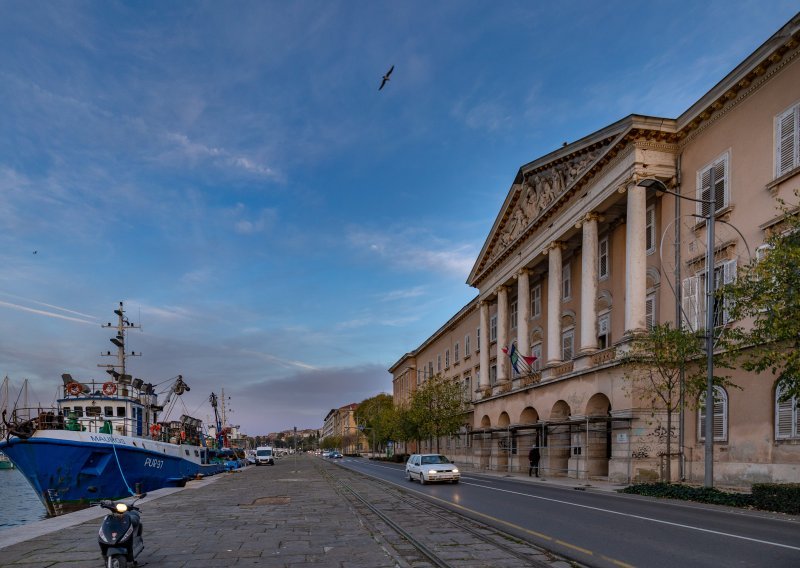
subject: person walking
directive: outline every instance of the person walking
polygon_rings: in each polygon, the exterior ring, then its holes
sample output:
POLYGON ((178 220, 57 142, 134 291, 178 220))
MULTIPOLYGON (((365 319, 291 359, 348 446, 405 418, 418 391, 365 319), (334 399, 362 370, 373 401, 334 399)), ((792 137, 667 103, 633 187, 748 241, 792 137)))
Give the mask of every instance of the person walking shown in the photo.
POLYGON ((538 439, 536 444, 530 448, 528 459, 529 459, 529 475, 530 477, 534 471, 536 477, 539 477, 539 471, 540 451, 538 445, 538 439))

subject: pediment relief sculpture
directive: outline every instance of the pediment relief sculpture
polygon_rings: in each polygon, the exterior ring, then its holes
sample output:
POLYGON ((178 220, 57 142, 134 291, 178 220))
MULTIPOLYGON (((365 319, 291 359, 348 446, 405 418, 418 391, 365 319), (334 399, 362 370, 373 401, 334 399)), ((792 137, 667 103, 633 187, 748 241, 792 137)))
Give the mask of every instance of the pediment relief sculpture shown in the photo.
POLYGON ((509 245, 521 235, 531 222, 535 221, 560 195, 587 171, 590 166, 599 156, 604 149, 599 149, 577 157, 567 162, 558 164, 547 169, 523 176, 523 184, 515 185, 511 191, 519 189, 521 196, 515 205, 514 209, 505 225, 501 228, 498 240, 489 258, 498 257, 509 245))

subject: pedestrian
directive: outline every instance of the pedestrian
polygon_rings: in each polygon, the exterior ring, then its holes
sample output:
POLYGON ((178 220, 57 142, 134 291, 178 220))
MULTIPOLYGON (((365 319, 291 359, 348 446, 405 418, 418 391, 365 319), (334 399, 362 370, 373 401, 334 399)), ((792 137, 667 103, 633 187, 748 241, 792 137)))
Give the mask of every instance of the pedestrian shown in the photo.
POLYGON ((537 444, 531 447, 528 458, 529 460, 529 475, 530 477, 534 471, 537 478, 539 475, 539 470, 540 452, 537 440, 537 444))

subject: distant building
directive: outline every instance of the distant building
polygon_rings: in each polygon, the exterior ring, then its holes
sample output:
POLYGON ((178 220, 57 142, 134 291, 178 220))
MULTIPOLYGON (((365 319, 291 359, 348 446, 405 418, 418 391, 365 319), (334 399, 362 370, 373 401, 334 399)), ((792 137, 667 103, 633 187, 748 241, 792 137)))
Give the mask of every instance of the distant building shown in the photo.
POLYGON ((367 451, 368 447, 368 442, 366 437, 358 425, 355 418, 355 411, 358 407, 358 403, 352 403, 336 409, 333 409, 326 415, 322 431, 322 441, 327 438, 336 437, 340 438, 342 447, 340 449, 347 453, 358 453, 367 451))
MULTIPOLYGON (((704 480, 704 416, 700 415, 701 397, 686 411, 683 448, 678 449, 678 431, 666 432, 664 412, 653 412, 649 402, 631 397, 619 361, 634 332, 680 317, 685 325, 704 328, 702 291, 707 277, 702 267, 706 225, 699 216, 710 212, 701 205, 637 185, 643 179, 655 179, 686 197, 708 200, 714 183, 716 227, 736 226, 715 248, 713 278, 721 284, 735 277, 737 265, 750 249, 755 255, 770 230, 780 222, 774 198, 793 200, 793 191, 800 187, 800 17, 796 16, 678 118, 631 115, 520 167, 466 282, 479 294, 417 348, 401 357, 392 367, 395 401, 402 402, 428 377, 440 373, 462 383, 470 405, 461 435, 441 443, 448 453, 479 468, 503 471, 525 471, 529 447, 539 445, 544 473, 583 479, 595 477, 624 482, 662 478, 668 458, 675 478, 682 469, 688 481, 704 480), (532 371, 515 372, 501 348, 513 345, 523 355, 536 357, 532 371), (676 225, 680 227, 679 264, 684 270, 676 282, 674 253, 661 254, 662 235, 671 244, 676 225), (674 455, 665 456, 666 436, 672 436, 674 455)), ((800 482, 800 414, 795 401, 780 403, 774 377, 768 372, 758 376, 737 369, 732 377, 742 390, 717 388, 714 405, 714 477, 717 484, 746 485, 755 482, 800 482)), ((659 83, 653 72, 641 76, 642 85, 659 83)), ((715 325, 725 324, 724 309, 715 325)))

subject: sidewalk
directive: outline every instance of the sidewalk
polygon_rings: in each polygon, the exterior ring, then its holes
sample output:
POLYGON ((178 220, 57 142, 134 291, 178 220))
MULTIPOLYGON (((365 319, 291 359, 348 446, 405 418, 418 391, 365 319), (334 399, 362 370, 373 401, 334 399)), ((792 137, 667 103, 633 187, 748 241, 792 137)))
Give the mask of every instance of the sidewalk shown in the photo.
MULTIPOLYGON (((361 524, 341 497, 315 467, 316 460, 301 457, 281 459, 275 467, 253 467, 188 484, 184 490, 157 490, 141 502, 145 549, 138 558, 139 564, 154 568, 191 567, 222 567, 245 564, 273 567, 317 565, 368 568, 393 567, 398 563, 383 547, 371 530, 361 524)), ((66 566, 77 568, 102 566, 97 534, 104 511, 92 509, 0 532, 0 566, 22 568, 37 566, 66 566)))
POLYGON ((589 479, 578 479, 560 476, 548 476, 540 473, 540 477, 533 476, 529 476, 524 473, 514 472, 501 472, 486 470, 480 470, 462 467, 462 477, 475 476, 498 477, 523 482, 583 490, 614 492, 629 486, 629 484, 622 484, 610 482, 605 480, 589 479))

